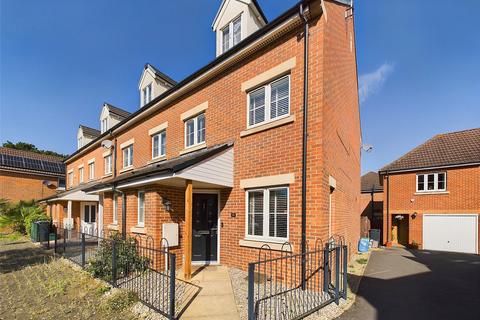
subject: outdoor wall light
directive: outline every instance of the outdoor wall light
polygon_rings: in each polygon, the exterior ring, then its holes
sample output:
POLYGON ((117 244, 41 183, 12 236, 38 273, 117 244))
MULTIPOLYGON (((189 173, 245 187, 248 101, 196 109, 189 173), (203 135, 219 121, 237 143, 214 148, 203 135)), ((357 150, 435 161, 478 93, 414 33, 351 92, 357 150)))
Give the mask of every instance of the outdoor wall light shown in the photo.
POLYGON ((417 215, 417 212, 415 212, 411 215, 412 219, 415 219, 417 215))
POLYGON ((162 203, 164 206, 165 211, 169 212, 173 212, 172 205, 171 201, 167 198, 163 197, 162 199, 162 203))

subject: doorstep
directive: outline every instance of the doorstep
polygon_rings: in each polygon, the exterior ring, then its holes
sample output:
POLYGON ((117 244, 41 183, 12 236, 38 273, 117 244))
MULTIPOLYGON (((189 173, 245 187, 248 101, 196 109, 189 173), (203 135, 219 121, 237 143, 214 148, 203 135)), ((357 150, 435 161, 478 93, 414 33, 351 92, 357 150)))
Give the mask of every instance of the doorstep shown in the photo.
MULTIPOLYGON (((239 319, 239 317, 229 274, 226 266, 216 265, 210 265, 206 266, 192 266, 192 278, 189 282, 202 288, 199 293, 185 311, 181 317, 183 319, 239 319)), ((181 267, 178 271, 179 278, 183 276, 183 270, 181 267)))

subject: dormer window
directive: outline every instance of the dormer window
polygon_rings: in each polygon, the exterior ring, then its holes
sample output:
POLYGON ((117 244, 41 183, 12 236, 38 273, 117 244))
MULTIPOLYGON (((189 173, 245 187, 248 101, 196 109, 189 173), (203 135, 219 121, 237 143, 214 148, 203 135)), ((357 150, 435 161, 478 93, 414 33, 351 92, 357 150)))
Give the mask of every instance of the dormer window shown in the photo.
POLYGON ((241 41, 241 15, 239 16, 233 20, 222 29, 222 53, 224 53, 237 44, 241 41))
POLYGON ((101 133, 103 133, 107 131, 108 129, 108 118, 105 118, 101 120, 101 133))
POLYGON ((83 145, 83 137, 79 137, 77 140, 77 146, 79 150, 83 145))
POLYGON ((145 105, 149 103, 152 99, 152 84, 150 83, 142 90, 143 98, 143 105, 145 105))

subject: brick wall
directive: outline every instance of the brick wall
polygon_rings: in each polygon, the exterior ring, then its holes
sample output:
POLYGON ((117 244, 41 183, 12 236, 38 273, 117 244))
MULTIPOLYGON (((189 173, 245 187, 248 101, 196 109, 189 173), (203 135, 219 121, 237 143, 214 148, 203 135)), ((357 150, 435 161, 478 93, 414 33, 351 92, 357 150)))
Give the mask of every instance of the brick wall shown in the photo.
MULTIPOLYGON (((290 240, 296 253, 300 251, 302 151, 303 69, 303 27, 298 27, 203 85, 193 90, 178 100, 116 136, 118 145, 134 138, 134 167, 138 168, 146 165, 151 158, 151 141, 148 130, 168 120, 167 137, 167 158, 176 158, 184 147, 184 125, 180 118, 180 114, 208 100, 206 114, 206 144, 210 146, 234 140, 234 188, 221 190, 221 200, 220 256, 221 262, 229 265, 246 268, 246 263, 257 258, 258 250, 239 246, 239 241, 245 237, 245 190, 240 188, 240 179, 294 173, 296 181, 290 185, 290 240), (246 129, 246 106, 247 94, 241 91, 241 83, 294 57, 297 65, 291 70, 290 113, 296 117, 295 122, 240 138, 240 132, 246 129)), ((309 83, 309 126, 307 174, 307 231, 310 244, 318 238, 328 239, 328 178, 331 174, 338 181, 335 196, 333 233, 344 235, 353 250, 356 246, 359 230, 360 159, 359 150, 360 137, 357 98, 355 52, 350 50, 350 37, 344 37, 354 32, 352 19, 345 20, 345 6, 326 2, 329 15, 327 24, 323 16, 311 22, 310 28, 309 83), (326 79, 333 82, 325 86, 326 79)), ((184 189, 153 186, 144 188, 146 192, 146 216, 145 225, 148 234, 159 238, 161 223, 165 221, 176 221, 180 223, 180 234, 183 233, 184 211, 184 189), (161 193, 167 193, 173 202, 174 214, 164 213, 161 201, 161 193)), ((67 164, 67 170, 73 168, 77 175, 77 167, 83 163, 87 174, 87 161, 95 156, 98 180, 103 173, 103 160, 99 161, 104 150, 100 147, 67 164)), ((136 224, 137 202, 137 189, 127 190, 127 231, 136 224)), ((105 227, 111 222, 111 194, 106 194, 104 204, 105 227)), ((117 167, 121 169, 122 157, 119 149, 117 167)), ((121 201, 118 201, 119 225, 121 225, 121 201)))
MULTIPOLYGON (((445 213, 451 214, 480 213, 480 167, 475 166, 473 167, 453 168, 446 170, 435 170, 430 172, 447 172, 447 193, 429 194, 422 194, 416 193, 416 174, 421 173, 427 173, 430 171, 390 174, 390 212, 391 216, 398 214, 409 214, 409 244, 414 241, 418 244, 422 245, 422 218, 424 213, 445 213), (416 211, 417 215, 414 219, 412 214, 416 211)), ((387 205, 386 200, 388 191, 386 177, 383 177, 384 193, 385 202, 384 209, 384 241, 387 242, 387 205)))
POLYGON ((20 200, 24 200, 41 199, 56 194, 57 178, 55 177, 12 172, 4 171, 0 171, 0 198, 8 199, 13 202, 16 202, 20 200), (46 180, 51 181, 56 187, 52 189, 42 184, 46 180))

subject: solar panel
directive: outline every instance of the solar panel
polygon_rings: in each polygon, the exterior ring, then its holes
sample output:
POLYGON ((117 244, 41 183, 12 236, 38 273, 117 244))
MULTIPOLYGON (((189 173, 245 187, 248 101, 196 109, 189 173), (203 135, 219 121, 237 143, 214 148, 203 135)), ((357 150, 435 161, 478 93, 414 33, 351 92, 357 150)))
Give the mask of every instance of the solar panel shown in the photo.
POLYGON ((65 167, 63 164, 54 162, 17 156, 2 154, 0 154, 0 165, 9 167, 27 169, 32 170, 49 172, 58 173, 65 173, 65 167))

